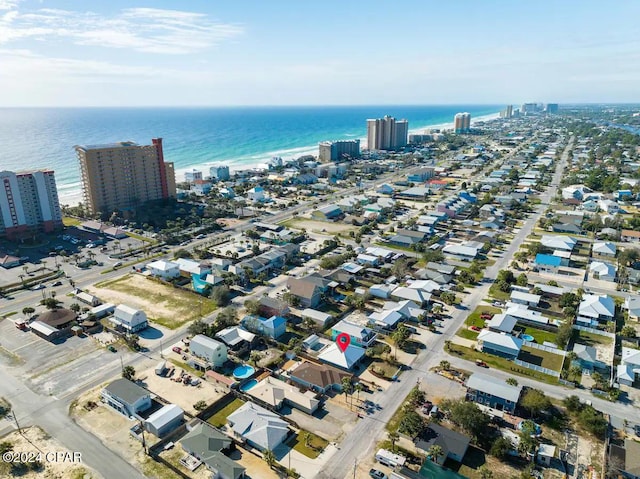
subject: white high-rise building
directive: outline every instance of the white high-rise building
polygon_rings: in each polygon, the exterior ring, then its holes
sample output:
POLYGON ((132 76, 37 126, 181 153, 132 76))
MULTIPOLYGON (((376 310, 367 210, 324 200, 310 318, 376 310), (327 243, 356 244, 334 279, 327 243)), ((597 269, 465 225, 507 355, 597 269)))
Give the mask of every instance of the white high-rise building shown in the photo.
POLYGON ((229 166, 223 165, 218 165, 210 167, 210 177, 221 181, 226 181, 230 179, 230 173, 229 166))
POLYGON ((0 171, 0 236, 5 236, 10 239, 17 239, 32 236, 39 231, 50 232, 63 228, 62 219, 54 173, 50 170, 37 170, 20 172, 0 171))
POLYGON ((367 148, 370 150, 394 150, 406 146, 408 139, 408 120, 398 120, 388 115, 381 119, 367 119, 367 126, 368 131, 367 138, 367 148))

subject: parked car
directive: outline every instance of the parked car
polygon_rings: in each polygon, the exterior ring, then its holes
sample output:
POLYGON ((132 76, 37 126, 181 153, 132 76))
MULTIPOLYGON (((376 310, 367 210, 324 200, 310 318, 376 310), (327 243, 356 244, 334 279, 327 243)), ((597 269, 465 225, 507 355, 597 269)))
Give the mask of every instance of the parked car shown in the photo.
POLYGON ((369 471, 369 475, 371 478, 378 479, 388 479, 388 476, 381 471, 380 471, 376 469, 372 469, 369 471))
POLYGON ((470 329, 474 331, 481 331, 481 328, 477 326, 471 326, 470 329))
POLYGON ((41 283, 37 285, 31 288, 31 289, 35 291, 43 289, 47 286, 42 283, 41 283))
POLYGON ((119 261, 115 263, 114 263, 113 267, 116 268, 122 266, 123 263, 119 261))
POLYGON ((486 362, 483 361, 479 359, 478 358, 475 362, 477 366, 478 366, 482 367, 487 368, 489 367, 486 362))
POLYGON ((63 284, 62 281, 58 280, 59 281, 55 281, 52 285, 53 287, 60 286, 63 284))
POLYGON ((114 346, 110 345, 107 349, 111 352, 113 353, 117 352, 117 350, 114 346))
POLYGON ((172 349, 172 351, 177 353, 180 354, 182 353, 182 349, 180 347, 174 346, 172 349))

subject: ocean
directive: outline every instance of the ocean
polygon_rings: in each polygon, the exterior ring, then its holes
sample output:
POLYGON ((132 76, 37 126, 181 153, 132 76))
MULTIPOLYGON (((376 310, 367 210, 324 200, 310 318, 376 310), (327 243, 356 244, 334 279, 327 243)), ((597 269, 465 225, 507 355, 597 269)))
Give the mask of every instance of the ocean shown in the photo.
POLYGON ((184 181, 184 171, 194 168, 201 168, 206 176, 210 165, 217 163, 228 164, 233 170, 262 164, 275 155, 286 159, 309 153, 316 154, 318 141, 366 137, 366 119, 388 115, 409 120, 410 131, 418 131, 426 127, 450 125, 456 112, 470 112, 473 118, 496 115, 502 106, 484 105, 443 106, 230 107, 207 108, 0 108, 0 170, 16 171, 25 169, 48 168, 54 170, 61 204, 78 203, 80 190, 79 168, 73 145, 108 143, 129 140, 148 145, 153 137, 163 137, 165 160, 175 162, 177 182, 184 181))

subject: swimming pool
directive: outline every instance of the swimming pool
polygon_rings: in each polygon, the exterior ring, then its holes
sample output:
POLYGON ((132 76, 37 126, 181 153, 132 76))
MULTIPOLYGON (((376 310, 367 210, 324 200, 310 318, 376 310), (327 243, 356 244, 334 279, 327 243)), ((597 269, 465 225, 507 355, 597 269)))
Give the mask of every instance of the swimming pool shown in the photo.
POLYGON ((233 374, 234 378, 237 379, 246 379, 251 377, 255 373, 255 369, 251 366, 247 365, 241 365, 234 369, 233 374))
POLYGON ((249 390, 258 384, 258 381, 254 379, 252 379, 248 381, 241 386, 239 387, 240 391, 245 392, 249 390))
POLYGON ((522 334, 521 337, 523 340, 531 342, 535 341, 535 339, 532 335, 526 334, 522 334))

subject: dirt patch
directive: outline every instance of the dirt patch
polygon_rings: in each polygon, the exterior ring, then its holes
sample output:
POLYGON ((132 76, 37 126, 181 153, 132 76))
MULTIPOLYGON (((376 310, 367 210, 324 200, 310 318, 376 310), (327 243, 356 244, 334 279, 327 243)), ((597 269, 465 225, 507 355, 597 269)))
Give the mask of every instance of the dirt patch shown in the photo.
POLYGON ((97 284, 88 289, 90 293, 100 297, 103 301, 118 304, 122 303, 145 311, 150 320, 168 328, 174 329, 190 321, 208 314, 215 309, 215 304, 210 300, 185 291, 162 284, 137 274, 128 274, 114 280, 97 284))
POLYGON ((39 460, 43 468, 18 472, 14 464, 13 472, 10 462, 0 461, 0 476, 4 478, 17 477, 24 479, 101 479, 102 476, 82 464, 81 460, 77 457, 73 460, 73 453, 68 451, 41 429, 37 427, 22 428, 22 435, 16 431, 2 438, 2 442, 9 442, 13 447, 13 454, 25 453, 31 457, 25 457, 23 462, 28 466, 35 465, 34 460, 39 460), (61 453, 69 453, 69 456, 61 455, 61 453), (53 452, 57 455, 52 456, 53 452))
POLYGON ((358 230, 354 226, 339 222, 327 222, 315 220, 303 217, 297 217, 281 223, 290 228, 299 229, 303 229, 317 233, 325 233, 329 235, 343 233, 358 230))

